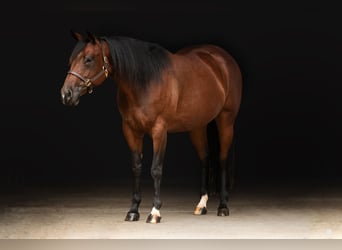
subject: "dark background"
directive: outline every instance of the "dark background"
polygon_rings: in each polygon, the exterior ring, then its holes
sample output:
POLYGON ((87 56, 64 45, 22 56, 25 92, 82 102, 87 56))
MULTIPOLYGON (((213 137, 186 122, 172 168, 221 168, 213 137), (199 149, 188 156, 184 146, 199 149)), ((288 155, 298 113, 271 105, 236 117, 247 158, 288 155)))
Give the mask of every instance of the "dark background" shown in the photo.
MULTIPOLYGON (((2 54, 1 75, 2 82, 1 115, 2 147, 0 165, 1 169, 0 180, 3 185, 59 185, 90 183, 108 183, 131 178, 129 151, 121 131, 121 122, 116 103, 116 87, 114 81, 108 80, 91 95, 82 97, 80 104, 77 108, 62 106, 59 93, 68 69, 68 59, 75 43, 69 33, 70 29, 82 32, 88 30, 98 35, 124 35, 158 43, 173 52, 185 46, 200 43, 212 43, 223 47, 235 57, 241 67, 244 80, 244 89, 241 108, 236 125, 236 147, 235 182, 242 185, 251 181, 258 183, 271 183, 281 181, 290 185, 294 181, 321 181, 331 183, 339 180, 342 175, 340 154, 341 126, 341 102, 342 35, 341 28, 342 18, 338 7, 324 2, 316 4, 311 1, 282 2, 238 1, 127 1, 78 1, 68 2, 56 1, 7 4, 3 10, 1 36, 2 54)), ((186 133, 169 135, 164 168, 164 180, 171 182, 181 180, 197 183, 199 176, 198 160, 186 133)), ((148 179, 152 151, 150 138, 145 138, 143 178, 148 179)))

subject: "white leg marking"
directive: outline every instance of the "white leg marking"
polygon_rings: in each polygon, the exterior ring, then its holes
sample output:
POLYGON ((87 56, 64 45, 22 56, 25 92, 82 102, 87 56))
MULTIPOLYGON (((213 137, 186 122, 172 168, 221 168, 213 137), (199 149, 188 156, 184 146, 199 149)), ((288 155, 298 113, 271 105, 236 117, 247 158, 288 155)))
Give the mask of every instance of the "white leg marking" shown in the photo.
POLYGON ((156 215, 156 216, 160 217, 160 211, 154 207, 153 206, 151 213, 152 215, 156 215))
POLYGON ((197 206, 197 207, 201 208, 206 207, 206 206, 208 199, 208 195, 206 194, 204 195, 202 195, 201 199, 197 206))

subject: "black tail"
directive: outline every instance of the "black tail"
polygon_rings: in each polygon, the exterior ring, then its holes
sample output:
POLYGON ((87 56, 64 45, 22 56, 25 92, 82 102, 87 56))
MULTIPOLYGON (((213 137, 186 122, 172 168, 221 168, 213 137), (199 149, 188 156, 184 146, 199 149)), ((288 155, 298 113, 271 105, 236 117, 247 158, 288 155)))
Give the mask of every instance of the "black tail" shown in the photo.
MULTIPOLYGON (((208 182, 208 188, 209 196, 212 196, 220 191, 219 174, 219 167, 220 161, 219 156, 220 148, 218 131, 215 120, 214 120, 209 123, 207 127, 209 159, 208 182)), ((233 137, 233 141, 229 151, 227 163, 227 181, 228 189, 231 190, 234 184, 234 177, 235 155, 235 141, 233 137)))

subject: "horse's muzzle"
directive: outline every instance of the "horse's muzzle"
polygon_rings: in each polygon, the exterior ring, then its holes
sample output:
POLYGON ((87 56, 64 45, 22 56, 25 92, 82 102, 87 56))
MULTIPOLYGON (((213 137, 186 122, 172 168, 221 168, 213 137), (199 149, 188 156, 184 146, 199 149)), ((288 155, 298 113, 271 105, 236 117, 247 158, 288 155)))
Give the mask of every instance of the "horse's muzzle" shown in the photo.
POLYGON ((79 94, 75 93, 74 92, 72 89, 62 89, 61 92, 61 100, 64 105, 75 106, 77 106, 79 102, 79 94))

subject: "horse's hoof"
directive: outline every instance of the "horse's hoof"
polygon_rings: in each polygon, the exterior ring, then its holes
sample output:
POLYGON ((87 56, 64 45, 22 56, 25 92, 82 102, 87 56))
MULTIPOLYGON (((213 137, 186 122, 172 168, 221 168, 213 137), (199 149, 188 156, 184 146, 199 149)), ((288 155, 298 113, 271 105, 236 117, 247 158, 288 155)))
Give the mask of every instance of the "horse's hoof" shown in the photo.
POLYGON ((160 223, 161 219, 161 216, 155 215, 150 214, 147 219, 146 222, 146 223, 150 223, 155 224, 160 223))
POLYGON ((140 217, 139 213, 132 212, 128 212, 126 216, 125 221, 138 221, 140 217))
POLYGON ((229 211, 228 208, 218 208, 217 216, 228 216, 229 215, 229 211))
POLYGON ((204 215, 208 212, 207 211, 206 207, 200 208, 201 207, 196 207, 194 211, 194 215, 204 215))

